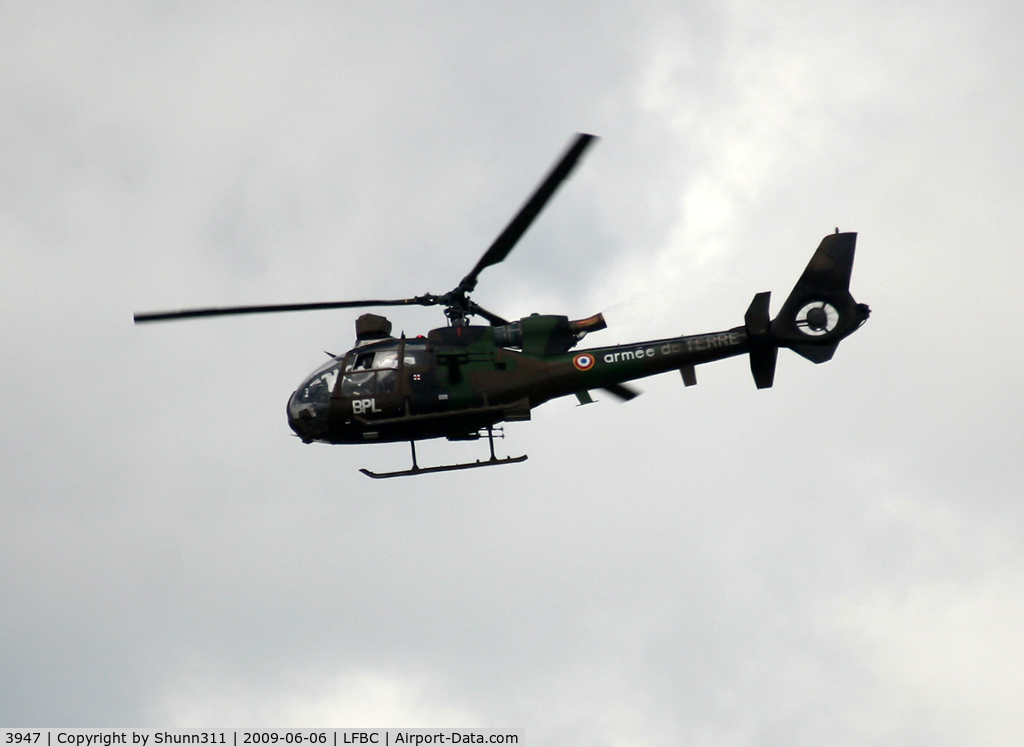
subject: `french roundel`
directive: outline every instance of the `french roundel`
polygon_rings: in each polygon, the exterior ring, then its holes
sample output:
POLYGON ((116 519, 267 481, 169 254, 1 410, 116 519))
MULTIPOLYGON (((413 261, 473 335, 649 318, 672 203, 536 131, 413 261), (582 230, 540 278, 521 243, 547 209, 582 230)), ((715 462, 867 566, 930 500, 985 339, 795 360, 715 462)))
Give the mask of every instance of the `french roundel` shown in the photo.
POLYGON ((584 371, 588 370, 593 367, 595 360, 593 356, 589 354, 580 354, 574 357, 573 362, 574 366, 579 370, 584 371))

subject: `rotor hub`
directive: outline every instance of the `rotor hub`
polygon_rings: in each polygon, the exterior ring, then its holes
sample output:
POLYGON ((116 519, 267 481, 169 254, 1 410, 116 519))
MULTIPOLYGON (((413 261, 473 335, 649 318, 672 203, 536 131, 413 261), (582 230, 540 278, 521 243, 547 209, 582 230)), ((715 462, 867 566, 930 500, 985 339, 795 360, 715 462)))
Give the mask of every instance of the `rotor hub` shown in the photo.
POLYGON ((807 311, 806 319, 808 327, 816 331, 822 331, 827 329, 828 325, 828 315, 826 311, 823 307, 815 307, 807 311))

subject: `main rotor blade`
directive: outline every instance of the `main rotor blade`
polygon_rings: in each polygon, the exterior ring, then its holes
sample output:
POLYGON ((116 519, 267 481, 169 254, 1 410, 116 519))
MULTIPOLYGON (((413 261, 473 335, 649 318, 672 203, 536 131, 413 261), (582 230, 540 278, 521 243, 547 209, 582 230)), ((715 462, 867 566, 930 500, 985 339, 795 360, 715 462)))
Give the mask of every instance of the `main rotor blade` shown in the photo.
POLYGON ((468 292, 475 288, 479 273, 487 267, 502 262, 530 226, 561 184, 569 176, 584 152, 597 136, 580 133, 559 161, 508 225, 487 250, 470 273, 460 282, 459 289, 468 292))
POLYGON ((503 318, 485 309, 474 302, 470 300, 468 309, 469 313, 478 315, 484 317, 493 326, 502 326, 508 324, 509 322, 503 318))
POLYGON ((139 313, 134 315, 134 322, 139 323, 190 318, 298 311, 347 308, 413 305, 436 305, 440 300, 430 294, 409 299, 348 301, 248 306, 193 309, 163 312, 139 313))

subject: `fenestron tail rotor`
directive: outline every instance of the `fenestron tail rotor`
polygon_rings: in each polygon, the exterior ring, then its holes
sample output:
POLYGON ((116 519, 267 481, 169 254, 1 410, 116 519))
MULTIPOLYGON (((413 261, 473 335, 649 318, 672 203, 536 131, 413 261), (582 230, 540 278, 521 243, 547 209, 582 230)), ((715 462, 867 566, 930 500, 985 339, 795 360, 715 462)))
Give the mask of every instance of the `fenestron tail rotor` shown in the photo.
POLYGON ((834 330, 838 324, 840 318, 840 314, 837 308, 826 300, 818 300, 805 305, 798 311, 794 322, 798 330, 804 334, 814 337, 825 335, 834 330))
POLYGON ((331 309, 419 305, 424 306, 444 306, 446 315, 453 326, 466 325, 468 316, 477 315, 497 326, 507 324, 506 320, 480 306, 470 299, 468 294, 475 289, 479 274, 488 267, 504 260, 553 196, 561 184, 569 177, 585 151, 597 137, 587 134, 578 134, 568 149, 512 220, 494 241, 474 267, 455 288, 443 295, 426 294, 405 299, 346 301, 203 308, 161 312, 138 313, 133 316, 136 323, 192 318, 331 309))

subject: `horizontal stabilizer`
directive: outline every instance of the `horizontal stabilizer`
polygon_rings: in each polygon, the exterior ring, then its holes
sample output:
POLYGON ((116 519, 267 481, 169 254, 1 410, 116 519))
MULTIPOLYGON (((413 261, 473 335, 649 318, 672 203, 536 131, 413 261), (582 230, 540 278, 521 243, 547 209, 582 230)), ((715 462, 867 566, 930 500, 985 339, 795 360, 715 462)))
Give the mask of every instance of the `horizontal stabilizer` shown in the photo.
POLYGON ((749 355, 751 371, 758 389, 772 388, 778 353, 778 346, 770 344, 764 344, 753 347, 749 355))
POLYGON ((771 291, 756 294, 745 315, 745 323, 747 334, 751 337, 760 337, 768 334, 770 330, 770 311, 769 313, 771 291))
POLYGON ((752 374, 758 389, 771 388, 773 383, 778 351, 778 346, 770 337, 771 328, 770 313, 770 292, 762 292, 755 295, 744 317, 747 335, 750 339, 750 365, 752 374))

